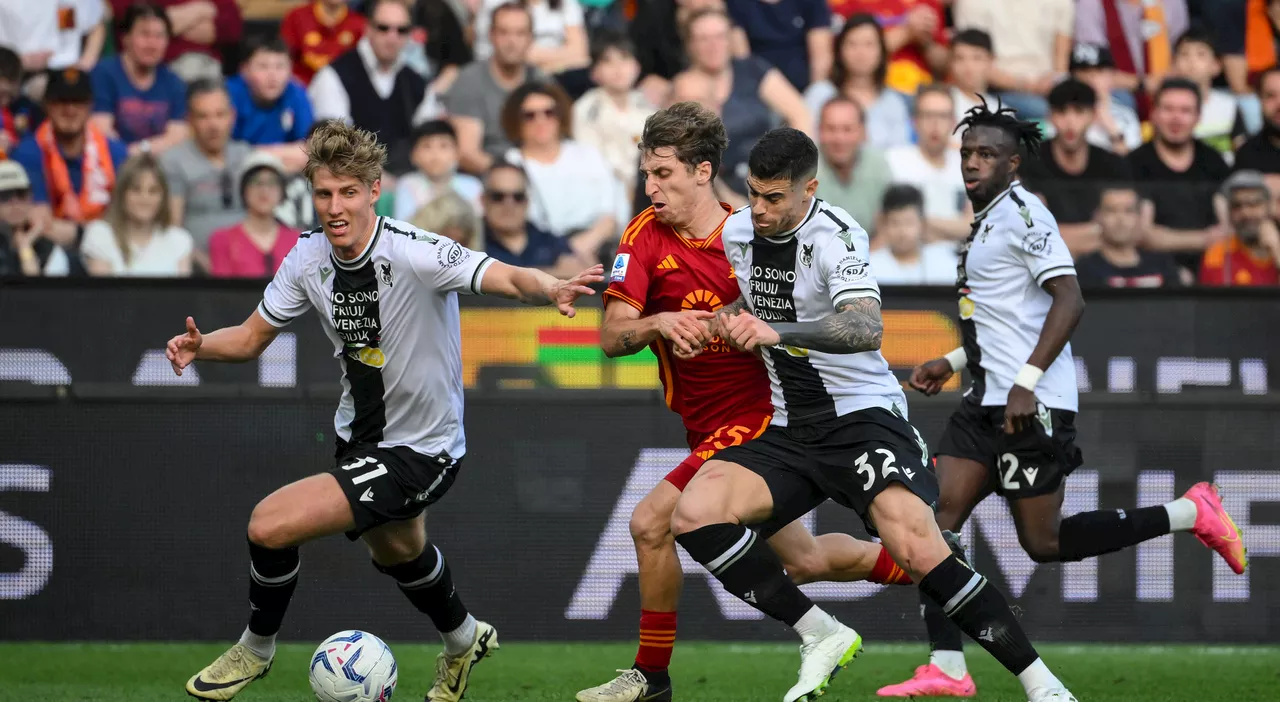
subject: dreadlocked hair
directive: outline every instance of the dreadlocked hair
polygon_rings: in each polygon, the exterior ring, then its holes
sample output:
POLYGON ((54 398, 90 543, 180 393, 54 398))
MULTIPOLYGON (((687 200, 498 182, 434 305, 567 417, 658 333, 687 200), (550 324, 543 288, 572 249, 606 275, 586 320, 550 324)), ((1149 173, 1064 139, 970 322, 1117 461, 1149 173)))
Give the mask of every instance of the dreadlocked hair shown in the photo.
POLYGON ((1025 155, 1030 156, 1038 154, 1043 135, 1039 124, 1033 121, 1019 120, 1015 109, 1003 106, 999 99, 994 112, 983 96, 979 95, 981 103, 969 109, 959 123, 953 133, 963 128, 967 131, 972 128, 987 126, 1001 129, 1013 137, 1018 145, 1025 150, 1025 155))

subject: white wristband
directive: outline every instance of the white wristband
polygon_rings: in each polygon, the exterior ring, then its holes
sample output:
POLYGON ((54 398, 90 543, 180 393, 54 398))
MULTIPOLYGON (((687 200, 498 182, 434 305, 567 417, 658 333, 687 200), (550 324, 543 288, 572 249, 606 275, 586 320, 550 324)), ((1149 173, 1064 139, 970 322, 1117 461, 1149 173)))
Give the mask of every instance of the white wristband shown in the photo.
POLYGON ((967 363, 967 355, 963 347, 960 347, 948 353, 944 357, 948 362, 953 372, 959 372, 964 368, 967 363))
POLYGON ((1036 385, 1045 372, 1043 370, 1030 364, 1024 364, 1015 377, 1014 384, 1030 391, 1034 391, 1036 385))

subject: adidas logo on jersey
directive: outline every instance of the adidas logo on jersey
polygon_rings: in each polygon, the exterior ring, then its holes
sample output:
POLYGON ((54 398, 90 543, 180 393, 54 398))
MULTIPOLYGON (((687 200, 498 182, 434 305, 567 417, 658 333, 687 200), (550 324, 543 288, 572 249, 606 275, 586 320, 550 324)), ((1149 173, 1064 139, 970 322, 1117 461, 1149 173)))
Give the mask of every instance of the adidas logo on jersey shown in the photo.
POLYGON ((660 270, 673 270, 679 268, 678 264, 672 255, 668 255, 658 264, 657 268, 660 270))

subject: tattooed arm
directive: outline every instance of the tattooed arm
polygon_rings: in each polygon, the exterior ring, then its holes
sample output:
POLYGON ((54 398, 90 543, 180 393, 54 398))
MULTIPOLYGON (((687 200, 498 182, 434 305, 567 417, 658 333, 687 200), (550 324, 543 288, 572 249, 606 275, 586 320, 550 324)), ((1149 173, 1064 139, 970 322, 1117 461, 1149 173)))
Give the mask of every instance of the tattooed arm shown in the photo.
POLYGON ((609 357, 633 355, 659 338, 668 339, 676 351, 687 357, 694 355, 713 337, 703 320, 713 317, 713 313, 695 310, 662 313, 641 317, 641 311, 624 301, 613 297, 607 297, 604 319, 601 329, 600 340, 602 350, 609 357))
POLYGON ((878 350, 881 346, 883 327, 879 301, 873 297, 854 297, 840 300, 836 306, 837 312, 818 321, 793 323, 777 323, 769 325, 778 335, 780 344, 828 353, 847 354, 878 350))

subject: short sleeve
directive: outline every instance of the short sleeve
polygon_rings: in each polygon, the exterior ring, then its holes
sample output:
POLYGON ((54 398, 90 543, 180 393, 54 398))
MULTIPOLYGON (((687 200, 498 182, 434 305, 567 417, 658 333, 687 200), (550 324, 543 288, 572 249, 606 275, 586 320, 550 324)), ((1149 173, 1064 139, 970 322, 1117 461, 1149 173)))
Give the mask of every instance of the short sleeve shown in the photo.
POLYGON ((1056 221, 1045 211, 1034 211, 1022 205, 1018 211, 1018 217, 1005 221, 1007 232, 1006 241, 1012 253, 1031 273, 1037 285, 1043 285, 1045 281, 1063 275, 1076 275, 1073 259, 1060 233, 1056 221))
POLYGON ((563 0, 560 11, 565 27, 583 26, 584 22, 584 14, 581 6, 577 0, 563 0))
POLYGON ((301 244, 293 248, 281 264, 264 291, 263 299, 257 309, 260 315, 271 325, 278 328, 284 327, 307 311, 311 306, 303 282, 304 274, 301 249, 301 244))
POLYGON ((619 245, 609 272, 609 285, 604 293, 604 297, 612 297, 620 300, 643 312, 647 303, 650 274, 644 243, 646 240, 641 234, 647 223, 652 217, 652 213, 647 210, 634 218, 625 232, 619 245))
POLYGON ((406 244, 406 252, 413 270, 421 281, 440 293, 455 292, 466 294, 481 294, 481 282, 484 274, 494 260, 486 254, 472 250, 444 237, 424 232, 417 232, 414 239, 406 244))
POLYGON ((869 238, 866 232, 859 226, 842 210, 835 211, 823 207, 816 216, 829 218, 838 226, 828 240, 815 242, 819 248, 817 264, 827 284, 832 303, 837 304, 840 300, 857 297, 871 297, 880 301, 880 291, 871 269, 869 258, 869 238))

